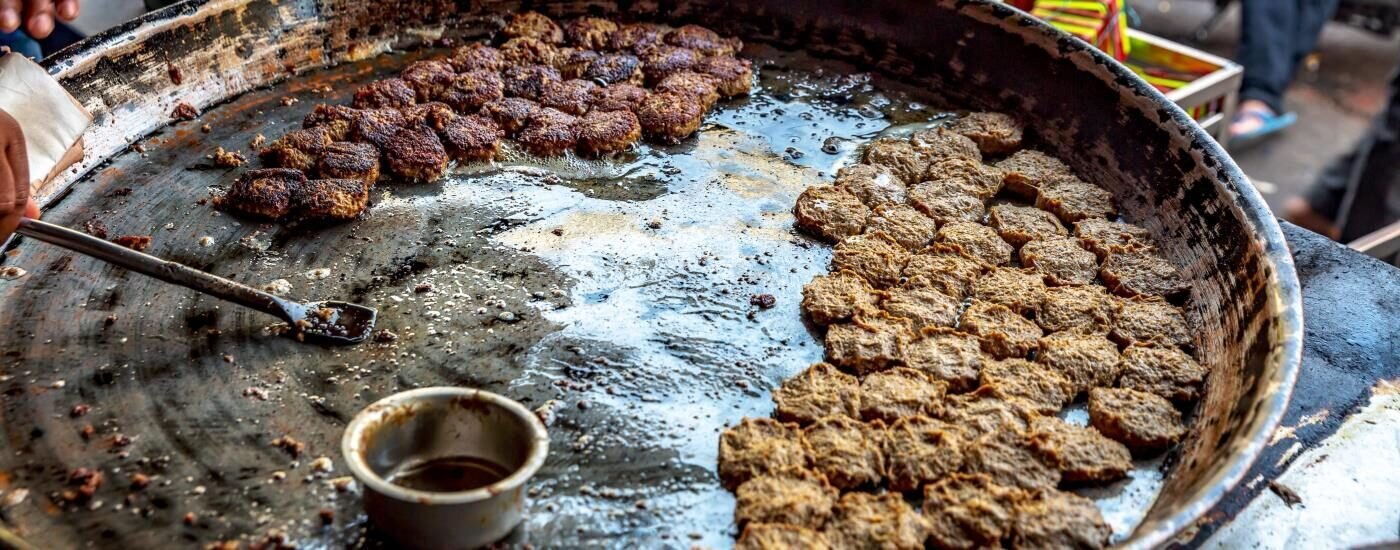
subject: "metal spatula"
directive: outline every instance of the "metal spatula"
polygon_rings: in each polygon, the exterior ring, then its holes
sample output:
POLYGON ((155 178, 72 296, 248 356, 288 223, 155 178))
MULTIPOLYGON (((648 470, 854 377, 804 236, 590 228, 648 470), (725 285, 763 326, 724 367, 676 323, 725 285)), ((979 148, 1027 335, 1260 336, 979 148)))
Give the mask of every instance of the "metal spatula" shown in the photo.
POLYGON ((360 305, 334 301, 305 303, 295 302, 174 262, 167 261, 64 227, 33 219, 23 219, 16 233, 30 237, 146 275, 279 317, 288 322, 294 335, 300 340, 322 344, 347 345, 364 341, 372 331, 377 317, 377 310, 360 305))

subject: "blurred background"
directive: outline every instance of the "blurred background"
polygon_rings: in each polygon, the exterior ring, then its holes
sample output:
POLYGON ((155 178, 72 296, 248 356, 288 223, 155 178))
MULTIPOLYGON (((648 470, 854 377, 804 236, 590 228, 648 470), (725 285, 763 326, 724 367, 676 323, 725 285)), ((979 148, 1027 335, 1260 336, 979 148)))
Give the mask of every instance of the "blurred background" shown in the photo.
MULTIPOLYGON (((1400 60, 1400 37, 1382 29, 1381 34, 1336 21, 1325 24, 1312 52, 1305 57, 1283 99, 1286 108, 1297 114, 1297 123, 1257 142, 1231 147, 1232 156, 1256 184, 1275 211, 1280 212, 1288 198, 1300 195, 1328 163, 1349 151, 1362 136, 1373 118, 1386 106, 1389 78, 1400 60)), ((1217 11, 1215 0, 1129 0, 1139 18, 1138 29, 1233 60, 1240 41, 1241 5, 1231 2, 1205 36, 1197 35, 1217 11)), ((1288 5, 1292 0, 1267 0, 1288 5)), ((1400 2, 1370 2, 1396 5, 1400 2)))

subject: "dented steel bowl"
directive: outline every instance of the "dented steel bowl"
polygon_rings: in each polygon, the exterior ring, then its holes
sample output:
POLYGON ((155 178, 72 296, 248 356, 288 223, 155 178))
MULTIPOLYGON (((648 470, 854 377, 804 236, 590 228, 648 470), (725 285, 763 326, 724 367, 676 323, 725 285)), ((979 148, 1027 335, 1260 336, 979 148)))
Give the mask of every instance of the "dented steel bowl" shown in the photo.
POLYGON ((494 393, 468 388, 429 387, 397 393, 374 403, 350 420, 341 441, 341 453, 351 473, 365 487, 364 506, 371 522, 405 547, 428 549, 475 549, 502 539, 524 519, 527 483, 545 461, 550 442, 541 421, 520 403, 494 393), (483 487, 462 491, 434 491, 410 488, 394 482, 393 475, 428 460, 468 456, 500 466, 510 474, 483 487))

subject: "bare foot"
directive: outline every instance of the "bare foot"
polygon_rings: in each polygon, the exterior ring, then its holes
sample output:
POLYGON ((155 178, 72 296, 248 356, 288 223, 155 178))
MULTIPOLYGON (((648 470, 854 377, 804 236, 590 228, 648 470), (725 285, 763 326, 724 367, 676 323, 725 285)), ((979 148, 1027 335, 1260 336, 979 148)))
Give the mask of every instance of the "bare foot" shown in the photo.
POLYGON ((1340 230, 1332 220, 1312 209, 1305 199, 1294 197, 1287 200, 1284 206, 1283 218, 1296 225, 1323 235, 1333 240, 1338 240, 1340 236, 1340 230))
POLYGON ((1241 103, 1234 119, 1229 128, 1230 133, 1232 137, 1250 133, 1263 127, 1265 119, 1278 115, 1265 103, 1255 99, 1247 99, 1241 103), (1265 116, 1242 116, 1248 113, 1257 113, 1265 116))

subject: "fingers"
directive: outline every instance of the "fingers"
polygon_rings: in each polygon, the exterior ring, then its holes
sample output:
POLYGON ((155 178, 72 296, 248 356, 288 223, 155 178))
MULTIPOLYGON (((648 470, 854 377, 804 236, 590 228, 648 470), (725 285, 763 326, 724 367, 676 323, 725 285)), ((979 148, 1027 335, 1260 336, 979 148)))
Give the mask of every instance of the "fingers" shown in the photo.
POLYGON ((52 0, 26 0, 24 8, 24 19, 26 23, 25 28, 30 37, 37 39, 45 38, 53 31, 55 22, 54 17, 54 4, 52 0))
POLYGON ((20 212, 14 212, 0 217, 0 242, 2 242, 16 231, 20 223, 22 216, 20 212))
POLYGON ((56 13, 58 18, 63 21, 72 21, 76 19, 79 14, 80 8, 80 0, 60 0, 56 6, 56 13))
POLYGON ((0 168, 0 213, 7 214, 23 210, 29 199, 29 184, 28 161, 23 133, 17 121, 7 113, 0 111, 0 150, 0 163, 4 164, 0 168))
POLYGON ((18 30, 21 24, 20 0, 0 0, 0 32, 10 33, 18 30))

